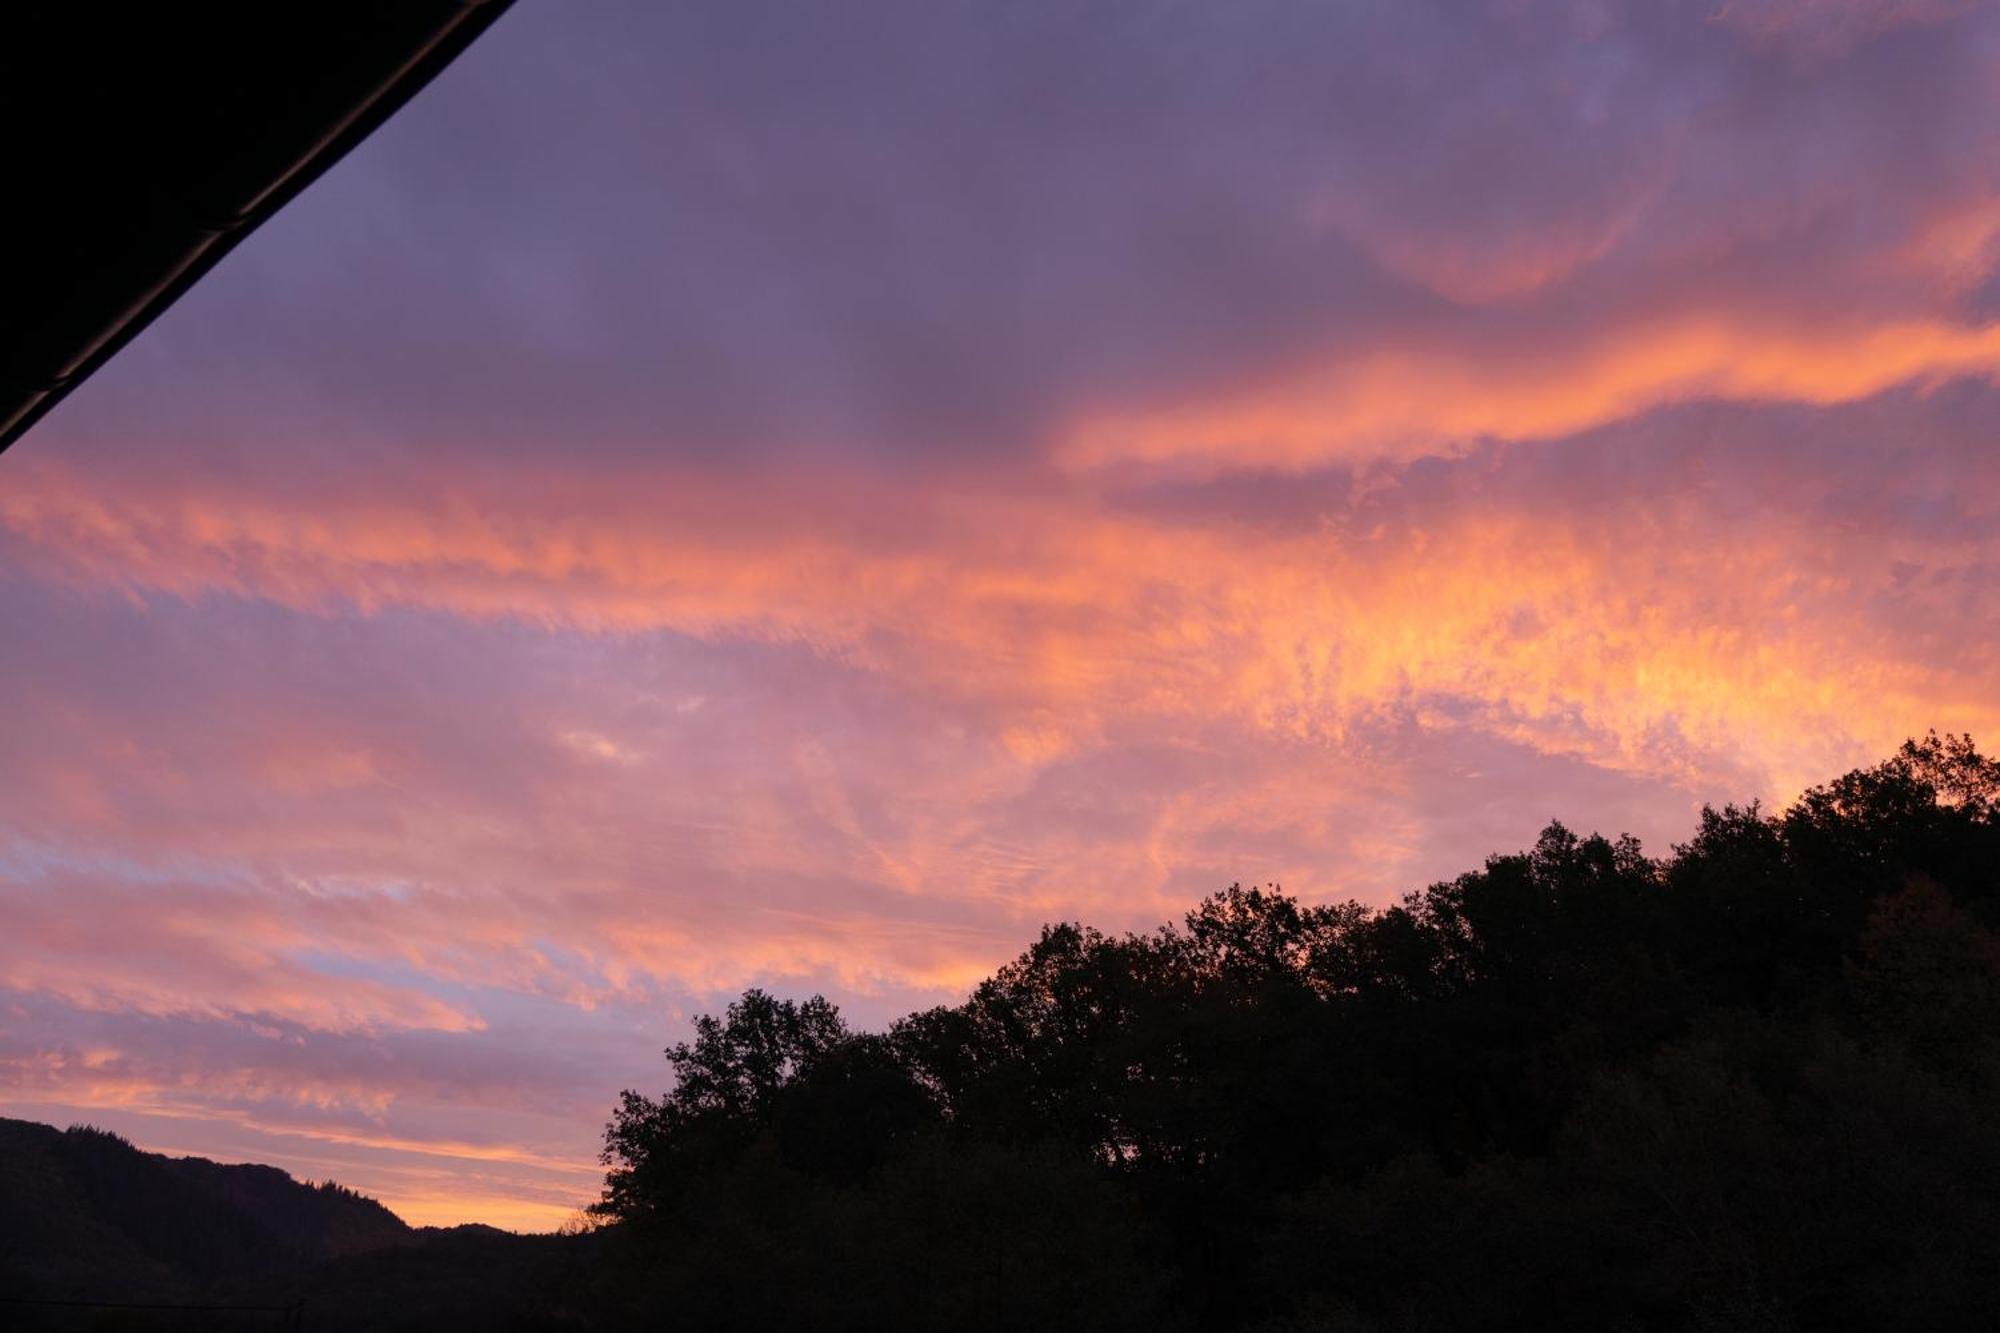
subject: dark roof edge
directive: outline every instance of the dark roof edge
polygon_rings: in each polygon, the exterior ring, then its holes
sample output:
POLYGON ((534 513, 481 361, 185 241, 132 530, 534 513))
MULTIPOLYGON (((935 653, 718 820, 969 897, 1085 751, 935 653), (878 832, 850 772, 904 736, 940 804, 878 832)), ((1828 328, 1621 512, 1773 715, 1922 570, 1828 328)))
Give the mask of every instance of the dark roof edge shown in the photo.
POLYGON ((372 91, 335 120, 299 158, 266 184, 241 214, 219 225, 106 326, 57 376, 17 404, 0 404, 0 451, 4 451, 179 298, 242 240, 372 133, 450 63, 505 11, 512 0, 464 0, 452 16, 444 21, 430 39, 372 91))

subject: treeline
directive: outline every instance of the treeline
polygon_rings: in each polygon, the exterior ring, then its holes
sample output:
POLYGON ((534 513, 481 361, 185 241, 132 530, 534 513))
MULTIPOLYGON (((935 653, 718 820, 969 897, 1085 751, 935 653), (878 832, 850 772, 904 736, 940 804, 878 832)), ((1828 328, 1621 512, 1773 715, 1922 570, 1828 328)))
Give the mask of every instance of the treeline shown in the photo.
POLYGON ((567 1306, 578 1320, 724 1330, 778 1329, 1744 1330, 1990 1327, 2000 1288, 2000 769, 1963 738, 1933 736, 1770 815, 1754 807, 1705 811, 1691 841, 1654 860, 1637 845, 1550 827, 1534 847, 1380 909, 1303 905, 1275 890, 1231 888, 1155 934, 1119 936, 1058 924, 960 1004, 910 1015, 883 1033, 855 1032, 824 999, 795 1003, 752 990, 667 1053, 673 1087, 658 1099, 627 1092, 606 1132, 607 1181, 588 1292, 567 1306))

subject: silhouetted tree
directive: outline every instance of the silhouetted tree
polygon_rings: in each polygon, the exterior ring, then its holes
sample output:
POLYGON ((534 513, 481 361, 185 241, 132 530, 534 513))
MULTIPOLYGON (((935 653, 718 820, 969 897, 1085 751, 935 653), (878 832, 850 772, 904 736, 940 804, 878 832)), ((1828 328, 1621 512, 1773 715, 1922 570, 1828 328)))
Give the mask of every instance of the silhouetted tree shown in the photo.
POLYGON ((2000 1292, 2000 968, 2000 769, 1963 737, 1928 736, 1881 764, 1813 789, 1775 817, 1754 806, 1705 810, 1693 838, 1656 862, 1630 838, 1583 837, 1553 823, 1530 850, 1376 908, 1303 904, 1274 888, 1229 888, 1156 933, 1118 937, 1059 923, 960 1003, 908 1016, 881 1036, 851 1033, 823 999, 796 1004, 753 991, 667 1054, 676 1082, 660 1099, 628 1093, 608 1129, 605 1216, 628 1320, 672 1310, 685 1328, 1161 1327, 1305 1330, 1979 1328, 2000 1292))

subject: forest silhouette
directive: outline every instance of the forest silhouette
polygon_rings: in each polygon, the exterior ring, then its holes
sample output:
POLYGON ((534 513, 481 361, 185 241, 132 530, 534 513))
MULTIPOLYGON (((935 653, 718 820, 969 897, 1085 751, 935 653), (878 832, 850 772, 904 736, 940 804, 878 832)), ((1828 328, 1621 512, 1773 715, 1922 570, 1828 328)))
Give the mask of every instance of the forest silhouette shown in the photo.
POLYGON ((338 1326, 343 1295, 366 1289, 380 1327, 436 1327, 451 1300, 484 1300, 481 1327, 719 1330, 1230 1330, 1400 1333, 1439 1329, 1787 1330, 1988 1327, 2000 1293, 2000 771, 1965 737, 1931 735, 1772 814, 1754 806, 1705 810, 1690 840, 1655 860, 1630 838, 1580 837, 1556 823, 1533 846, 1386 907, 1304 904, 1275 889, 1230 887, 1154 933, 1117 936, 1058 923, 959 1004, 909 1015, 883 1032, 854 1031, 824 998, 795 1001, 753 989, 669 1049, 664 1094, 625 1093, 606 1128, 606 1188, 587 1229, 533 1243, 472 1238, 335 1259, 281 1292, 267 1279, 238 1290, 310 1300, 338 1326))

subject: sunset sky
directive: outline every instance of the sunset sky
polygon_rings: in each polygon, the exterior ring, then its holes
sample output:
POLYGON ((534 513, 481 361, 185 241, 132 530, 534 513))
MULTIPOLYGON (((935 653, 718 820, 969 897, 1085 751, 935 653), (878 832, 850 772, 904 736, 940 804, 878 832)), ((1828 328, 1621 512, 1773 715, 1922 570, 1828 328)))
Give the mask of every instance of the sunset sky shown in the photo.
POLYGON ((661 1088, 660 1049, 747 985, 832 997, 864 1024, 956 997, 1054 918, 1147 929, 1234 880, 1374 904, 1527 843, 1550 818, 1668 848, 1707 802, 1785 799, 1930 727, 2000 737, 2000 11, 1950 0, 1013 4, 520 1, 476 46, 0 460, 0 1115, 110 1126, 148 1148, 270 1163, 372 1192, 411 1221, 550 1228, 596 1195, 598 1133, 620 1087, 661 1088))

